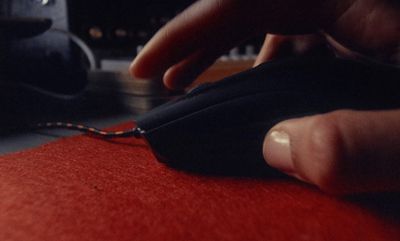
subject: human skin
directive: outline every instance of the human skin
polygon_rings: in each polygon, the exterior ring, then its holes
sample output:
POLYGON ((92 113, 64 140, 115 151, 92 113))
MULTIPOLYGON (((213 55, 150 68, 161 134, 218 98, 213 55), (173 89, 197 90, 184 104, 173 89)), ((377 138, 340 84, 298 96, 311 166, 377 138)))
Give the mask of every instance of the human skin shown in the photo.
MULTIPOLYGON (((354 53, 381 62, 396 64, 400 49, 400 2, 395 0, 308 0, 304 1, 290 0, 200 0, 169 23, 153 37, 133 62, 130 70, 133 76, 148 79, 163 76, 165 86, 172 89, 184 88, 198 75, 213 63, 220 55, 239 43, 257 34, 268 33, 265 43, 255 64, 262 63, 278 56, 283 42, 288 41, 298 41, 298 37, 288 37, 295 34, 318 33, 321 37, 305 37, 307 42, 328 41, 340 54, 352 57, 354 53)), ((366 111, 341 110, 330 113, 283 121, 269 131, 264 142, 264 156, 268 164, 298 179, 315 185, 327 192, 338 194, 385 191, 400 191, 400 121, 400 110, 380 111, 366 111)))

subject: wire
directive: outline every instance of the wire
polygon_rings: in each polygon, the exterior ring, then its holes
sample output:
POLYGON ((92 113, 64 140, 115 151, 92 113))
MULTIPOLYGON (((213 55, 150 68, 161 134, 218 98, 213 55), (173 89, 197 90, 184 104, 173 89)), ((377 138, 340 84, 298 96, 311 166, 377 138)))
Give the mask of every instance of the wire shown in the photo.
MULTIPOLYGON (((56 129, 64 129, 73 130, 85 133, 90 134, 104 138, 123 138, 130 137, 141 138, 144 133, 140 128, 136 128, 126 131, 122 131, 110 132, 87 126, 83 125, 64 122, 48 122, 44 123, 39 123, 32 128, 37 129, 47 129, 51 128, 56 129)), ((60 29, 53 28, 48 31, 64 34, 65 35, 80 48, 87 58, 89 63, 89 70, 93 71, 97 69, 97 64, 95 55, 91 49, 81 38, 74 34, 68 31, 60 29)))
POLYGON ((50 128, 74 130, 86 133, 86 134, 90 134, 104 138, 121 138, 131 137, 140 138, 143 136, 144 132, 139 128, 135 128, 130 130, 124 131, 109 132, 95 128, 82 125, 64 122, 48 122, 44 123, 40 123, 33 127, 36 129, 48 129, 50 128))
POLYGON ((84 40, 83 40, 79 37, 71 32, 61 29, 53 28, 48 31, 64 34, 73 42, 79 47, 86 56, 89 62, 89 69, 92 70, 92 71, 97 69, 96 59, 95 55, 91 49, 90 46, 87 45, 84 40))
MULTIPOLYGON (((93 71, 97 69, 97 65, 96 58, 94 53, 91 49, 81 38, 74 34, 68 31, 60 29, 54 28, 53 28, 48 31, 58 33, 65 35, 73 42, 78 46, 85 55, 89 63, 89 70, 93 71)), ((50 97, 65 100, 75 99, 77 95, 81 94, 83 91, 80 93, 72 95, 55 93, 32 85, 24 83, 20 83, 20 87, 21 86, 29 90, 31 90, 50 97)))

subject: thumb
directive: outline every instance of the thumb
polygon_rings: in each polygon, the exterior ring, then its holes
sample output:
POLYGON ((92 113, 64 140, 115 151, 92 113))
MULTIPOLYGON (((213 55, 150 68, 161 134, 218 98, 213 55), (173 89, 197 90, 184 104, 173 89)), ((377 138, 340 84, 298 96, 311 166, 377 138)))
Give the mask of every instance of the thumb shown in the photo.
POLYGON ((278 124, 270 130, 265 139, 263 149, 264 157, 269 165, 299 179, 316 185, 326 192, 337 194, 344 194, 362 192, 393 191, 400 191, 400 110, 386 111, 346 111, 342 110, 325 114, 284 121, 278 124))

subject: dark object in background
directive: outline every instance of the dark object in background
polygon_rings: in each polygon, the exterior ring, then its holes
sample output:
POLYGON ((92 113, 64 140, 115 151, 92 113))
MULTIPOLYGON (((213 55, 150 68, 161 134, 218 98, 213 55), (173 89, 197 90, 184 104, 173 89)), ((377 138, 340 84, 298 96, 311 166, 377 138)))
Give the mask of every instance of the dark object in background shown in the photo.
POLYGON ((160 28, 178 13, 195 1, 193 0, 171 0, 167 1, 155 0, 147 0, 143 1, 135 0, 72 0, 68 0, 69 16, 69 21, 73 32, 84 40, 95 52, 99 58, 109 58, 126 57, 131 58, 135 56, 138 48, 146 43, 154 34, 160 28))
POLYGON ((29 18, 7 17, 0 17, 0 34, 1 38, 9 40, 16 39, 20 39, 32 37, 39 35, 43 33, 49 29, 52 25, 51 19, 45 18, 29 18))
MULTIPOLYGON (((18 26, 18 33, 26 33, 27 37, 35 34, 31 27, 34 21, 41 19, 47 19, 52 22, 52 28, 73 33, 86 42, 93 51, 97 60, 97 65, 100 66, 100 61, 105 58, 111 59, 124 58, 130 60, 135 57, 137 50, 141 48, 160 27, 194 1, 188 0, 160 1, 156 0, 140 1, 127 0, 101 1, 89 0, 85 1, 75 0, 5 0, 0 2, 0 31, 4 33, 18 26), (11 22, 10 19, 19 19, 20 23, 15 26, 15 21, 11 22)), ((15 84, 22 83, 44 91, 50 93, 73 96, 83 90, 87 82, 86 70, 87 66, 81 50, 64 34, 59 31, 49 31, 39 36, 27 39, 6 38, 3 34, 0 49, 1 57, 0 64, 3 75, 0 80, 15 84)), ((33 30, 38 30, 37 25, 33 30)))
MULTIPOLYGON (((162 0, 101 0, 68 0, 69 14, 69 19, 72 32, 81 37, 94 51, 100 59, 107 59, 126 58, 131 59, 140 51, 143 46, 163 25, 173 18, 179 13, 192 4, 196 0, 170 0, 166 1, 162 0)), ((250 49, 251 52, 257 53, 261 43, 265 36, 260 36, 260 38, 252 39, 242 45, 238 51, 237 55, 246 55, 249 50, 248 46, 254 47, 254 50, 250 49)))
POLYGON ((135 56, 138 43, 144 44, 151 36, 165 22, 165 16, 173 17, 179 9, 186 7, 191 1, 150 1, 118 0, 114 1, 46 0, 2 0, 0 4, 0 113, 0 132, 4 126, 8 131, 11 125, 23 126, 36 121, 37 119, 51 121, 57 116, 68 116, 67 119, 75 119, 79 111, 84 110, 88 113, 111 111, 107 106, 113 106, 112 111, 121 110, 115 105, 120 104, 120 98, 113 93, 110 97, 92 100, 92 96, 80 95, 87 85, 87 65, 81 49, 77 47, 63 31, 73 33, 86 42, 95 54, 99 63, 104 54, 112 59, 119 58, 123 54, 126 59, 131 59, 135 56), (98 26, 104 29, 104 38, 100 40, 92 38, 88 31, 94 26, 98 26), (129 26, 128 32, 129 38, 124 38, 124 30, 120 26, 129 26), (134 41, 132 37, 136 30, 141 37, 140 41, 134 41), (91 107, 93 102, 97 102, 96 108, 88 109, 87 101, 91 107), (46 31, 51 25, 51 29, 57 29, 62 31, 46 31), (153 19, 157 19, 155 25, 153 19))
POLYGON ((17 27, 13 37, 2 36, 2 43, 0 49, 2 58, 0 64, 2 71, 1 82, 14 85, 19 85, 47 93, 62 95, 74 95, 83 89, 86 84, 86 75, 79 50, 75 49, 68 36, 55 32, 47 32, 36 37, 20 39, 14 36, 27 37, 39 33, 48 27, 48 21, 52 21, 52 28, 69 31, 69 27, 66 0, 37 0, 33 1, 19 0, 5 0, 0 2, 0 16, 2 19, 2 27, 3 31, 11 31, 11 28, 17 27), (26 36, 20 34, 23 32, 27 33, 26 36))
MULTIPOLYGON (((95 65, 102 70, 110 61, 115 65, 124 66, 127 61, 131 61, 153 35, 161 27, 180 12, 194 2, 194 0, 175 0, 171 1, 149 0, 144 1, 130 0, 84 0, 2 0, 0 4, 0 18, 4 19, 11 18, 36 18, 49 19, 53 23, 52 28, 73 33, 85 42, 91 49, 95 56, 95 65)), ((73 96, 83 90, 87 82, 86 70, 87 66, 82 50, 72 43, 68 36, 59 31, 49 31, 37 37, 21 40, 2 40, 0 52, 2 56, 0 65, 7 77, 2 77, 2 81, 6 80, 12 83, 22 83, 52 93, 73 96)), ((260 44, 259 38, 245 43, 230 54, 235 58, 255 56, 260 44)), ((12 27, 3 24, 3 32, 12 27)), ((31 32, 30 26, 26 25, 24 32, 31 32)))

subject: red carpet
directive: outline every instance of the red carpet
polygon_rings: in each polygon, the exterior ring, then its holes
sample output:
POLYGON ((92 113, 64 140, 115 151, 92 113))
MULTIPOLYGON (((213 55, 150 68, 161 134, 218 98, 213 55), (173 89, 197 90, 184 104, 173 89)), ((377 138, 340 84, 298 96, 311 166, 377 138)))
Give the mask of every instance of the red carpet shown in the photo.
POLYGON ((290 240, 336 240, 340 241, 369 240, 400 240, 400 196, 396 194, 362 197, 350 200, 335 198, 324 194, 313 188, 290 179, 214 177, 191 174, 169 168, 157 162, 144 143, 133 139, 120 140, 111 142, 84 136, 79 136, 60 140, 35 149, 0 157, 0 240, 46 241, 51 240, 83 240, 87 241, 104 240, 261 240, 277 241, 290 240))

